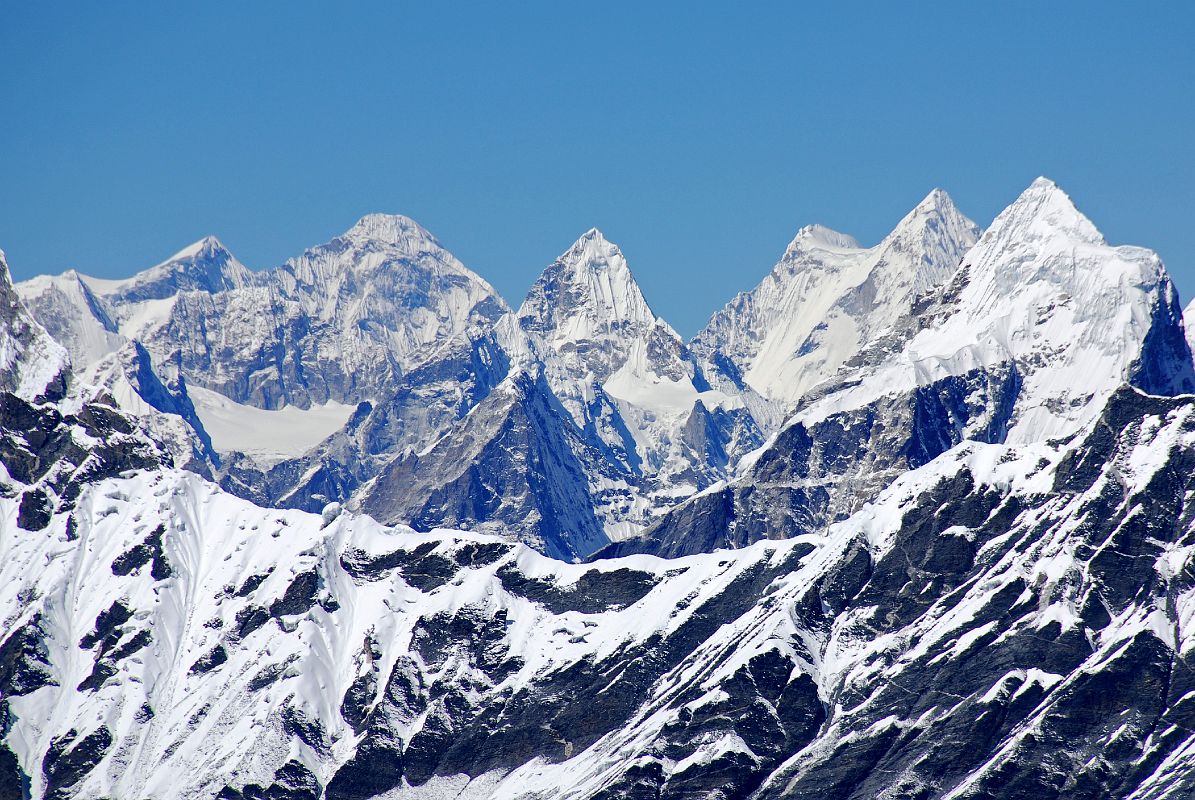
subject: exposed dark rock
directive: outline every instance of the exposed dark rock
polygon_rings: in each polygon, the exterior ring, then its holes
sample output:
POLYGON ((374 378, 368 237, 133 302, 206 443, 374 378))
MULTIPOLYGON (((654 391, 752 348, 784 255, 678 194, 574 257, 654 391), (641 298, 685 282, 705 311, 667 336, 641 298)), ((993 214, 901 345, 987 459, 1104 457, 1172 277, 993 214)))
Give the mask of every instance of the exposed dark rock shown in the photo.
POLYGON ((49 523, 53 514, 53 504, 49 496, 43 489, 35 488, 27 491, 23 494, 18 512, 17 523, 18 527, 30 531, 36 531, 44 529, 49 523))
POLYGON ((571 610, 589 614, 626 608, 646 596, 657 583, 655 575, 624 568, 608 571, 593 569, 583 573, 572 586, 560 586, 557 582, 526 577, 514 565, 505 565, 496 572, 507 591, 527 598, 543 605, 556 615, 571 610))
POLYGON ((171 576, 173 572, 165 555, 162 538, 165 533, 165 525, 158 525, 142 544, 137 545, 121 554, 113 561, 111 569, 114 575, 125 576, 147 564, 152 562, 151 575, 155 580, 162 580, 171 576))
POLYGON ((298 574, 286 589, 282 597, 274 601, 269 608, 270 617, 278 618, 283 616, 303 614, 312 608, 315 604, 321 581, 318 574, 314 570, 298 574))
POLYGON ((82 738, 73 730, 66 735, 51 742, 42 763, 42 771, 45 778, 45 797, 49 800, 65 800, 70 797, 72 788, 99 764, 114 740, 106 727, 101 726, 82 738))
POLYGON ((190 674, 203 674, 211 671, 228 661, 228 655, 226 649, 221 645, 216 645, 206 654, 194 663, 190 669, 190 674))

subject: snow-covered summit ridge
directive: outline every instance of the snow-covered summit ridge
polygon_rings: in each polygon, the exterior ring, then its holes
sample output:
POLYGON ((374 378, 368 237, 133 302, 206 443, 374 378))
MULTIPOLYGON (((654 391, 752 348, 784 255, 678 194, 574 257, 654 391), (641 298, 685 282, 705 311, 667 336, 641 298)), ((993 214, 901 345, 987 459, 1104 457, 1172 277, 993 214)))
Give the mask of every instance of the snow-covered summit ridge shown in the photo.
POLYGON ((440 247, 440 243, 433 234, 413 219, 404 215, 374 212, 364 215, 339 238, 357 241, 370 240, 381 243, 396 245, 409 242, 425 243, 429 246, 440 247))
POLYGON ((791 257, 802 250, 821 249, 855 250, 861 248, 859 242, 852 236, 815 223, 802 227, 797 233, 786 249, 785 258, 791 257))
POLYGON ((882 396, 1000 365, 1014 368, 1021 383, 1008 435, 1011 442, 1030 442, 1071 434, 1092 418, 1111 393, 1126 380, 1150 392, 1164 394, 1195 389, 1190 352, 1184 340, 1177 295, 1158 256, 1145 248, 1108 245, 1094 225, 1053 181, 1040 177, 1003 211, 964 258, 957 273, 920 318, 907 320, 913 331, 897 353, 885 347, 864 353, 862 369, 843 378, 845 390, 831 392, 800 415, 809 422, 843 409, 860 407, 882 396))
POLYGON ((216 258, 231 257, 231 253, 225 245, 214 235, 208 235, 181 249, 170 257, 156 266, 161 266, 177 262, 216 258))
POLYGON ((133 303, 151 300, 163 300, 180 292, 200 291, 212 294, 246 286, 254 282, 256 276, 237 259, 217 237, 209 235, 180 250, 169 258, 124 280, 111 281, 82 276, 83 280, 93 292, 114 303, 133 303))
POLYGON ((524 327, 542 334, 551 342, 561 343, 592 339, 617 332, 662 326, 675 337, 675 332, 654 314, 630 270, 624 255, 617 245, 607 240, 597 227, 588 230, 540 276, 531 288, 517 314, 524 327))
POLYGON ((936 188, 914 207, 881 242, 865 249, 853 238, 820 225, 803 227, 786 249, 780 261, 755 289, 739 295, 715 315, 693 341, 693 349, 711 364, 736 374, 734 381, 782 404, 793 403, 815 385, 832 377, 852 355, 910 311, 916 298, 940 285, 955 271, 961 258, 978 236, 978 228, 959 211, 946 192, 936 188))

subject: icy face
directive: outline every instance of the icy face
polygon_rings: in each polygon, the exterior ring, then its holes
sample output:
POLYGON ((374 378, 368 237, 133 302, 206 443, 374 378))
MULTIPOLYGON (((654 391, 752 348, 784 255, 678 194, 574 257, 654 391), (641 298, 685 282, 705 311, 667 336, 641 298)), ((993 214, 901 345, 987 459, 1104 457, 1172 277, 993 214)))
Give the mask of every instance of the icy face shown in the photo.
MULTIPOLYGON (((600 382, 606 381, 628 361, 634 348, 658 340, 680 343, 679 336, 652 312, 630 272, 622 252, 595 228, 588 231, 535 281, 518 313, 519 321, 524 329, 540 338, 562 360, 570 374, 600 382)), ((673 353, 661 352, 658 361, 662 362, 673 353)))
POLYGON ((940 286, 956 269, 961 258, 979 236, 976 226, 960 213, 946 193, 935 189, 877 246, 863 249, 850 237, 816 225, 800 230, 770 274, 752 291, 739 295, 717 314, 697 336, 692 346, 708 366, 707 371, 739 386, 748 386, 782 405, 790 405, 817 384, 833 376, 851 356, 909 312, 918 297, 940 286))

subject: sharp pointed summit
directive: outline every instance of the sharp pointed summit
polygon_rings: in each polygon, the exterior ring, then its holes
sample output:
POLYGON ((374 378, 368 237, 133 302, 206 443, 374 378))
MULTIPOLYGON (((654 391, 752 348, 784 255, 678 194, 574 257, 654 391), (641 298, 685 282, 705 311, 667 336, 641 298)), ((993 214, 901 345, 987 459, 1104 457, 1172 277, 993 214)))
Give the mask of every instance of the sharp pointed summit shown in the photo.
POLYGON ((214 235, 208 235, 180 250, 157 266, 178 262, 202 260, 225 257, 231 258, 231 253, 223 243, 214 235))
POLYGON ((591 228, 541 274, 530 290, 517 314, 524 329, 543 338, 547 344, 557 350, 570 349, 578 342, 593 342, 599 340, 630 340, 660 326, 675 336, 670 327, 655 316, 633 276, 625 258, 618 246, 608 241, 597 228, 591 228))
POLYGON ((978 236, 977 226, 960 213, 946 193, 935 189, 902 219, 889 235, 872 248, 861 248, 853 238, 816 224, 801 229, 775 267, 754 290, 740 295, 715 315, 693 341, 693 349, 706 360, 707 372, 741 388, 746 386, 783 405, 795 402, 810 389, 833 375, 858 349, 909 311, 917 298, 947 280, 978 236))
POLYGON ((984 246, 990 248, 1022 248, 1033 247, 1047 238, 1064 238, 1069 241, 1099 246, 1106 244, 1105 239, 1093 223, 1076 206, 1068 194, 1049 178, 1039 177, 1010 205, 998 215, 984 235, 984 246))

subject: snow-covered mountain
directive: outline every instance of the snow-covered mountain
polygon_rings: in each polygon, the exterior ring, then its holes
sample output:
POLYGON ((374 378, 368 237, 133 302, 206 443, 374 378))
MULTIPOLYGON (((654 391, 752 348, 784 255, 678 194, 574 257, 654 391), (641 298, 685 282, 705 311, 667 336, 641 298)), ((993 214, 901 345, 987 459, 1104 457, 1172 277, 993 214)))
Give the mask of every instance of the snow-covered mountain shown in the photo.
POLYGON ((916 300, 939 286, 954 274, 964 253, 976 242, 979 232, 942 190, 935 189, 876 246, 863 249, 853 238, 818 225, 806 226, 797 234, 769 275, 752 291, 740 294, 718 312, 695 338, 692 347, 706 363, 711 374, 725 377, 738 387, 748 386, 785 407, 792 404, 817 384, 834 376, 851 356, 910 312, 916 300))
POLYGON ((479 334, 507 309, 491 286, 462 265, 423 228, 405 217, 376 214, 364 217, 346 233, 268 272, 251 273, 213 237, 204 238, 163 263, 124 281, 102 281, 69 272, 56 278, 36 278, 17 287, 33 313, 58 329, 81 371, 128 339, 140 341, 157 364, 173 365, 191 384, 215 391, 238 403, 269 409, 291 405, 303 408, 328 402, 353 403, 378 395, 391 380, 433 356, 439 346, 455 337, 479 334))
MULTIPOLYGON (((723 476, 736 457, 760 444, 760 428, 740 397, 712 388, 680 336, 651 310, 634 279, 623 254, 596 229, 591 229, 544 271, 532 287, 517 314, 552 392, 596 447, 609 453, 621 468, 642 485, 619 520, 637 526, 678 497, 703 488, 723 476)), ((627 535, 629 525, 611 528, 613 536, 627 535)))
MULTIPOLYGON (((762 442, 758 425, 739 399, 710 389, 679 336, 651 311, 618 248, 592 229, 542 273, 518 313, 500 319, 488 336, 442 350, 440 358, 405 376, 396 393, 375 405, 363 423, 318 452, 319 464, 296 468, 324 499, 342 499, 386 522, 407 522, 423 530, 439 526, 507 532, 551 555, 572 559, 588 555, 608 541, 634 532, 675 501, 724 477, 737 456, 762 442), (380 447, 372 432, 401 436, 380 447)), ((298 499, 311 492, 291 492, 298 499)))
POLYGON ((97 483, 40 535, 14 530, 15 502, 2 498, 0 687, 5 725, 0 782, 40 797, 270 798, 465 797, 922 797, 1163 798, 1195 791, 1190 613, 1195 606, 1195 541, 1190 530, 1195 421, 1191 398, 1164 399, 1125 389, 1114 394, 1102 418, 1072 445, 965 445, 896 481, 865 510, 823 531, 737 550, 672 560, 638 557, 570 566, 493 537, 448 531, 420 534, 331 510, 322 516, 254 507, 183 471, 155 471, 97 483))
POLYGON ((0 590, 0 800, 126 797, 321 800, 381 798, 842 798, 1178 798, 1195 794, 1195 507, 1195 370, 1176 294, 1154 253, 1109 245, 1054 184, 1038 180, 950 265, 971 225, 936 191, 874 249, 822 230, 803 231, 765 284, 721 312, 691 348, 650 311, 619 249, 591 230, 543 273, 516 314, 406 218, 367 217, 351 232, 269 273, 249 273, 209 239, 130 281, 100 282, 70 273, 19 287, 44 329, 19 300, 0 261, 0 590), (286 345, 276 362, 235 361, 266 342, 286 345), (770 410, 794 401, 790 418, 763 443, 770 410), (663 513, 642 537, 621 538, 628 528, 663 513), (357 374, 326 359, 341 344, 357 374), (217 365, 203 385, 203 348, 217 365), (216 346, 234 330, 254 339, 216 346), (607 545, 591 564, 568 563, 607 545))
POLYGON ((805 395, 783 429, 745 464, 741 475, 725 486, 680 505, 638 539, 615 547, 611 552, 685 553, 818 529, 859 509, 900 473, 926 463, 963 441, 1031 443, 1074 435, 1097 415, 1111 395, 1126 382, 1152 394, 1169 395, 1195 391, 1195 375, 1176 293, 1157 255, 1143 248, 1110 246, 1056 185, 1040 178, 995 219, 940 291, 922 297, 908 315, 847 361, 838 375, 805 395))

